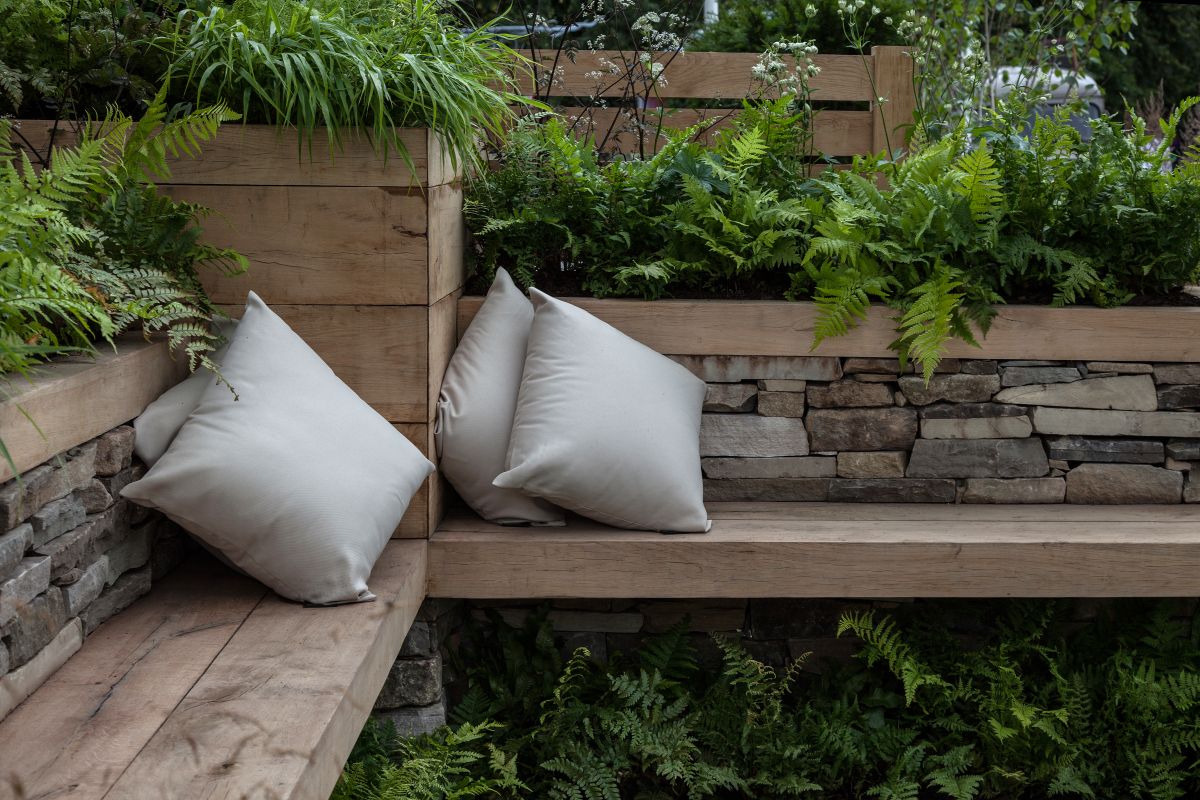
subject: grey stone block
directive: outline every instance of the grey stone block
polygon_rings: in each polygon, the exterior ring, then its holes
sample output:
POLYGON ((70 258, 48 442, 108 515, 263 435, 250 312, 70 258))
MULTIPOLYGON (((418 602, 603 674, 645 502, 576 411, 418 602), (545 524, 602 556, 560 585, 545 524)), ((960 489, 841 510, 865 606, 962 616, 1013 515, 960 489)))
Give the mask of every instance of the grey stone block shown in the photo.
POLYGON ((129 606, 140 597, 151 589, 151 572, 149 566, 141 569, 127 572, 111 586, 107 587, 93 603, 89 605, 80 618, 83 623, 85 635, 89 635, 102 623, 129 606))
POLYGON ((742 383, 730 384, 718 384, 707 384, 705 401, 703 407, 703 412, 718 412, 733 413, 748 412, 754 410, 757 391, 755 385, 742 383))
POLYGON ((1067 486, 1066 499, 1068 503, 1091 504, 1168 504, 1179 503, 1182 498, 1183 476, 1181 472, 1145 465, 1088 463, 1071 470, 1066 477, 1067 486))
POLYGON ((431 733, 446 724, 447 720, 446 704, 443 700, 425 707, 398 708, 374 712, 375 717, 391 721, 400 735, 406 737, 414 737, 431 733))
POLYGON ((399 655, 402 659, 417 656, 430 656, 437 652, 440 644, 436 639, 433 623, 419 621, 415 621, 409 630, 403 643, 399 655))
POLYGON ((0 642, 0 677, 10 670, 11 662, 7 648, 1 640, 0 642))
POLYGON ((1000 416, 973 418, 941 419, 923 419, 921 423, 921 436, 926 439, 993 439, 1029 437, 1032 433, 1032 424, 1028 416, 1000 416))
POLYGON ((1161 464, 1165 458, 1163 443, 1153 440, 1121 439, 1111 439, 1076 436, 1050 436, 1045 439, 1050 458, 1066 461, 1161 464))
POLYGON ((1095 436, 1122 436, 1168 438, 1200 438, 1200 413, 1163 411, 1149 412, 1073 409, 1046 407, 1034 407, 1031 412, 1035 432, 1045 434, 1095 436))
POLYGON ((769 501, 788 502, 818 502, 826 499, 830 478, 765 478, 753 479, 704 480, 704 500, 711 502, 765 502, 769 501))
POLYGON ((398 660, 393 664, 375 705, 375 710, 387 710, 410 706, 427 706, 440 700, 442 693, 442 666, 440 653, 427 657, 403 659, 398 660))
POLYGON ((1184 460, 1200 460, 1200 439, 1194 439, 1190 440, 1182 439, 1168 441, 1166 445, 1166 453, 1173 458, 1184 460))
POLYGON ((11 669, 17 669, 28 662, 53 640, 67 622, 68 617, 61 590, 56 587, 50 587, 41 594, 17 608, 15 618, 5 626, 5 638, 8 646, 11 669))
POLYGON ((702 470, 705 477, 718 480, 735 479, 789 478, 832 477, 836 474, 836 458, 824 456, 803 457, 745 458, 702 458, 702 470))
POLYGON ((97 449, 95 459, 96 474, 103 476, 113 476, 130 466, 132 459, 135 435, 134 429, 129 426, 121 426, 104 434, 97 439, 97 449))
POLYGON ((90 604, 99 597, 106 585, 106 577, 108 573, 108 561, 106 555, 101 557, 80 571, 80 576, 78 580, 62 589, 66 605, 68 616, 79 616, 86 608, 90 604))
POLYGON ((1046 453, 1039 439, 982 439, 964 440, 952 439, 930 440, 922 439, 915 442, 907 471, 908 477, 925 478, 1009 478, 1045 476, 1049 469, 1046 453))
POLYGON ((1063 503, 1066 491, 1066 481, 1060 477, 1028 478, 1007 479, 975 478, 967 479, 962 499, 963 503, 1000 504, 1046 504, 1063 503))
MULTIPOLYGON (((759 415, 766 417, 787 417, 798 418, 804 416, 806 394, 802 392, 784 392, 760 391, 757 397, 757 411, 759 415)), ((814 392, 819 387, 811 387, 814 392)))
POLYGON ((918 423, 916 410, 907 408, 886 408, 850 409, 813 409, 807 417, 813 451, 825 451, 908 450, 917 437, 918 423))
POLYGON ((1155 366, 1153 371, 1155 382, 1161 384, 1200 384, 1200 364, 1160 364, 1155 366))
POLYGON ((1049 406, 1084 409, 1109 409, 1139 411, 1155 411, 1159 402, 1152 377, 1145 375, 1130 375, 1105 378, 1085 379, 1070 383, 1026 385, 1003 390, 996 395, 995 402, 1040 406, 1049 406))
POLYGON ((7 533, 0 535, 0 582, 6 580, 17 566, 27 551, 32 545, 32 527, 27 523, 23 523, 7 533))
POLYGON ((860 407, 893 406, 893 392, 887 385, 876 383, 866 383, 854 380, 843 380, 823 386, 812 386, 808 391, 808 403, 815 408, 839 408, 860 407))
POLYGON ((673 355, 669 357, 687 368, 703 380, 710 382, 738 382, 744 380, 804 380, 831 381, 840 378, 842 374, 839 358, 807 356, 728 356, 724 355, 694 356, 673 355))
POLYGON ((1183 501, 1187 503, 1200 503, 1200 481, 1194 471, 1188 478, 1183 491, 1183 501))
POLYGON ((1105 361, 1093 361, 1085 363, 1085 367, 1088 373, 1114 373, 1119 375, 1132 374, 1153 374, 1154 370, 1153 365, 1146 363, 1112 362, 1105 361))
POLYGON ((752 415, 705 414, 702 418, 700 442, 701 457, 718 456, 768 457, 777 456, 803 456, 809 454, 809 442, 804 423, 801 419, 752 415))
POLYGON ((50 558, 34 556, 21 559, 15 570, 0 585, 0 629, 6 628, 17 617, 21 610, 50 587, 51 569, 50 558))
POLYGON ((111 476, 104 478, 102 482, 110 494, 114 499, 119 497, 122 489, 129 484, 143 477, 145 473, 145 467, 139 463, 126 468, 111 476))
POLYGON ((86 512, 81 498, 74 493, 49 503, 29 518, 33 533, 33 546, 37 547, 83 523, 86 518, 86 512))
POLYGON ((837 476, 845 478, 904 478, 908 457, 907 451, 879 451, 857 452, 848 451, 837 454, 837 476))
POLYGON ((1170 385, 1157 389, 1157 407, 1165 410, 1183 408, 1193 408, 1200 407, 1200 385, 1170 385))
MULTIPOLYGON (((902 372, 911 373, 916 372, 915 365, 910 361, 905 369, 901 371, 899 359, 877 358, 847 358, 844 364, 843 371, 848 374, 868 373, 873 374, 891 374, 898 375, 902 372)), ((961 364, 959 359, 947 358, 941 360, 935 368, 935 373, 942 374, 954 373, 959 371, 961 364)))
POLYGON ((897 478, 871 478, 867 479, 833 479, 830 483, 828 502, 873 502, 896 503, 903 502, 926 503, 954 503, 956 495, 956 481, 943 479, 897 478))
POLYGON ((767 380, 757 380, 757 386, 759 390, 772 391, 803 392, 806 391, 808 381, 804 380, 784 379, 771 379, 767 380))
POLYGON ((151 536, 155 526, 151 524, 134 530, 106 551, 108 569, 106 584, 111 586, 122 574, 145 565, 149 562, 151 550, 151 536))
POLYGON ((999 376, 989 375, 951 374, 953 375, 934 375, 927 386, 922 376, 903 376, 899 382, 900 388, 909 402, 915 405, 927 405, 940 401, 959 402, 963 403, 984 402, 989 400, 1001 389, 999 376))
POLYGON ((93 478, 87 485, 77 492, 87 514, 94 514, 102 512, 113 504, 113 499, 102 482, 93 478))
POLYGON ((998 374, 998 366, 996 361, 992 360, 966 360, 962 362, 961 370, 964 374, 985 375, 993 375, 998 374))
POLYGON ((1074 382, 1083 378, 1080 372, 1076 367, 1054 366, 1012 366, 1001 369, 1001 377, 1002 385, 1006 387, 1017 387, 1034 384, 1053 384, 1074 382))

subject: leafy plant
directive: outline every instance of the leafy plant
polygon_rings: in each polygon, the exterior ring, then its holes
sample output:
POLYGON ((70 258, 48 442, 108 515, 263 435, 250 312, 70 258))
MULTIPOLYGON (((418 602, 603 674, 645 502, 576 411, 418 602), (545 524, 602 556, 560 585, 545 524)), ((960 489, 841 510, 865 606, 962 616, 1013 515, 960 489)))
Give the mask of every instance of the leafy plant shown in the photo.
MULTIPOLYGON (((1049 798, 1183 799, 1200 792, 1200 672, 1200 628, 1171 602, 1117 601, 1080 626, 1068 601, 920 602, 893 617, 859 613, 843 615, 836 633, 857 638, 859 651, 850 663, 827 662, 819 674, 803 671, 799 661, 779 671, 753 659, 738 643, 716 638, 718 661, 702 671, 685 624, 650 640, 635 654, 613 653, 604 665, 580 649, 564 662, 545 613, 532 615, 521 630, 508 629, 498 618, 471 634, 468 697, 456 708, 457 725, 399 751, 390 743, 371 756, 357 750, 343 780, 364 787, 354 798, 435 796, 448 781, 497 779, 493 759, 503 765, 510 783, 490 788, 491 796, 620 800, 624 798, 904 798, 908 800, 1045 800, 1049 798), (378 777, 410 762, 415 781, 399 795, 380 791, 378 777), (429 757, 463 729, 481 735, 459 756, 429 757), (950 623, 978 619, 966 638, 950 623), (534 664, 548 670, 530 676, 534 664)), ((367 728, 363 742, 377 741, 377 729, 367 728)))
POLYGON ((453 16, 454 6, 427 0, 238 0, 181 10, 176 30, 163 43, 170 49, 172 90, 199 103, 227 102, 239 109, 246 121, 292 126, 307 140, 318 127, 328 128, 333 147, 347 129, 367 133, 382 150, 394 149, 408 159, 396 128, 428 126, 442 134, 454 159, 475 159, 479 133, 499 134, 512 115, 509 106, 521 100, 508 91, 520 61, 512 49, 483 29, 464 33, 453 16))

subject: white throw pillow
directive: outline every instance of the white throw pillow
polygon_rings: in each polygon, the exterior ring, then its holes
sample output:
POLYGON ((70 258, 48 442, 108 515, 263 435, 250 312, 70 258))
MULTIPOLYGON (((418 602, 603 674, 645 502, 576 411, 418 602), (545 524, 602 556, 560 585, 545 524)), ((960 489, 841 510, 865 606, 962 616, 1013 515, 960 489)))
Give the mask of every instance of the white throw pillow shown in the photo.
MULTIPOLYGON (((153 466, 166 451, 182 426, 198 403, 208 385, 218 381, 211 372, 201 367, 184 380, 166 391, 150 404, 134 422, 135 434, 134 452, 148 466, 153 466)), ((215 323, 217 330, 228 342, 212 355, 212 359, 217 365, 221 363, 228 349, 228 343, 236 332, 237 320, 222 320, 215 323)))
POLYGON ((440 471, 469 506, 483 518, 501 524, 561 525, 564 521, 563 510, 515 490, 494 487, 493 480, 504 470, 530 330, 534 316, 533 306, 503 269, 499 269, 486 299, 463 336, 449 364, 441 387, 435 432, 440 471))
POLYGON ((423 480, 433 471, 433 465, 399 432, 347 387, 277 315, 252 293, 222 365, 222 373, 238 393, 236 401, 228 387, 211 382, 169 448, 144 478, 123 488, 122 497, 162 511, 246 572, 289 599, 319 604, 333 604, 370 599, 366 579, 423 480))
POLYGON ((682 366, 625 335, 585 311, 533 289, 530 293, 536 308, 509 449, 509 469, 495 479, 496 486, 524 491, 603 523, 626 528, 701 533, 710 526, 704 506, 698 437, 706 385, 682 366))

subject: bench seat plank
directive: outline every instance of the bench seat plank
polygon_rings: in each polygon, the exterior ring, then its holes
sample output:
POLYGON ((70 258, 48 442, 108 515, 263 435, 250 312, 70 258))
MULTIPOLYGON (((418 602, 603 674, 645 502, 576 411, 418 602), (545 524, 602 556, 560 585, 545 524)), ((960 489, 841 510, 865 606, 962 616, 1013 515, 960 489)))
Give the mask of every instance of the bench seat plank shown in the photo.
POLYGON ((180 568, 139 601, 98 629, 72 658, 0 724, 0 798, 99 798, 104 795, 267 593, 262 586, 200 556, 180 568))
POLYGON ((1142 507, 909 505, 801 503, 709 503, 714 528, 707 534, 664 535, 652 532, 619 530, 576 518, 563 528, 515 529, 492 525, 464 512, 450 515, 430 540, 430 597, 479 599, 574 597, 598 598, 819 597, 1191 596, 1200 593, 1200 507, 1187 505, 1142 507))
POLYGON ((310 798, 326 800, 386 678, 425 594, 425 541, 392 540, 376 565, 369 584, 379 598, 372 603, 326 608, 305 608, 270 595, 256 608, 106 795, 109 800, 145 798, 149 786, 157 798, 310 798))

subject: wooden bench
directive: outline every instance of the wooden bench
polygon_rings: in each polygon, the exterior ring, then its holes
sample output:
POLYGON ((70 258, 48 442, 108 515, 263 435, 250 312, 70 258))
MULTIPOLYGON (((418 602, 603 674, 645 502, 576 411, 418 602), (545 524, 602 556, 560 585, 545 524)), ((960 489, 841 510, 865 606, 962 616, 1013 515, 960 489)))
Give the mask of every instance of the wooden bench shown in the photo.
POLYGON ((235 573, 205 556, 198 556, 156 585, 149 594, 99 628, 67 663, 0 724, 0 798, 155 798, 328 798, 425 595, 425 541, 392 540, 376 566, 369 585, 379 598, 373 603, 316 609, 281 600, 256 582, 235 573))

